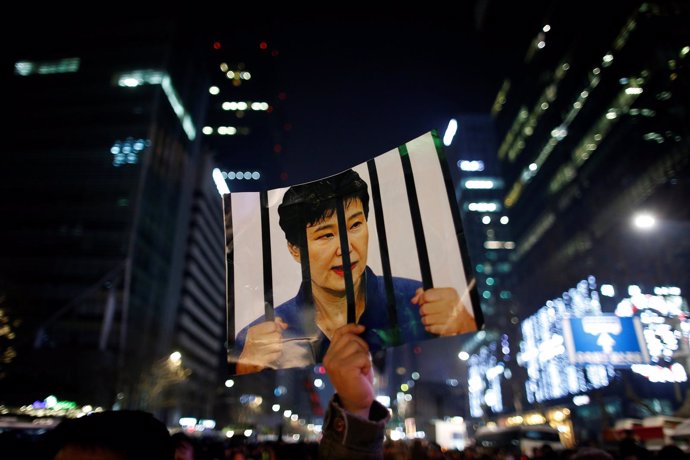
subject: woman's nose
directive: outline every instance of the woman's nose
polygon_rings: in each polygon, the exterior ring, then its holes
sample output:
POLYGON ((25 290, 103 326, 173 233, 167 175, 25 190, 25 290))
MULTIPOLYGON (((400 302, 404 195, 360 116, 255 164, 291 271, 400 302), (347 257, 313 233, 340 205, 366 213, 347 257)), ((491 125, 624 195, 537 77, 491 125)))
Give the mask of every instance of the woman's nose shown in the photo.
MULTIPOLYGON (((336 255, 340 256, 341 254, 342 256, 342 247, 339 243, 336 250, 336 255)), ((352 251, 352 246, 350 242, 348 240, 348 253, 351 253, 352 251)))

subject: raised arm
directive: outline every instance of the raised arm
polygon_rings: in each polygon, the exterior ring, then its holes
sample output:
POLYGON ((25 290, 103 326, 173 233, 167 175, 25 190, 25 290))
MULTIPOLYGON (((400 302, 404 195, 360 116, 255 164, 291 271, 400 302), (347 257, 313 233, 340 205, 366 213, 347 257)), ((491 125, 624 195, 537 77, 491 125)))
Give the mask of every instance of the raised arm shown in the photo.
POLYGON ((340 459, 362 460, 383 458, 383 442, 385 425, 390 418, 388 410, 375 400, 373 380, 373 368, 368 345, 359 335, 365 330, 364 326, 348 324, 336 330, 324 359, 324 366, 336 393, 330 403, 323 423, 323 435, 319 448, 320 458, 329 460, 340 459))

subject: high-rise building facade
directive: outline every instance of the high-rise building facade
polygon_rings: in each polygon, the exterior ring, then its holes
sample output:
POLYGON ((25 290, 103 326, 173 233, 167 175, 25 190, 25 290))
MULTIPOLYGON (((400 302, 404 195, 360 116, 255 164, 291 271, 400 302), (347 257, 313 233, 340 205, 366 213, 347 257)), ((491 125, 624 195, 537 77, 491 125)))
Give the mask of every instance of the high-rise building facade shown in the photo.
MULTIPOLYGON (((643 385, 670 372, 670 359, 685 360, 680 353, 652 363, 660 373, 640 380, 638 375, 610 368, 597 380, 591 368, 573 393, 533 387, 535 379, 554 387, 566 368, 549 364, 547 354, 557 351, 561 363, 569 361, 557 347, 539 342, 541 349, 521 349, 524 321, 543 306, 539 317, 530 320, 546 331, 549 327, 541 322, 549 305, 561 301, 584 310, 582 299, 571 296, 583 286, 595 292, 590 303, 609 313, 634 296, 629 291, 652 293, 680 293, 688 299, 687 258, 690 209, 685 201, 689 184, 687 111, 688 107, 688 7, 682 2, 621 2, 604 11, 593 2, 577 3, 545 2, 541 21, 520 63, 505 66, 506 77, 492 107, 492 117, 458 117, 458 130, 448 151, 458 160, 456 196, 462 208, 465 235, 470 247, 487 328, 462 346, 468 360, 469 417, 495 418, 512 414, 527 415, 536 401, 556 406, 552 412, 574 405, 568 396, 596 387, 606 394, 627 394, 610 405, 611 416, 640 415, 649 407, 667 413, 683 399, 670 396, 670 384, 643 385), (645 230, 633 226, 636 214, 656 216, 656 226, 645 230), (549 370, 535 377, 534 366, 549 370), (638 393, 629 390, 631 381, 637 383, 638 393)), ((563 425, 571 439, 580 434, 563 425)), ((560 325, 563 317, 554 317, 550 323, 560 325)), ((597 423, 577 421, 588 429, 597 423)), ((676 329, 676 337, 687 333, 676 329)), ((561 385, 571 384, 563 377, 561 385)))
POLYGON ((178 273, 179 281, 172 284, 179 292, 177 308, 170 310, 173 327, 163 335, 171 337, 172 349, 177 350, 182 356, 180 381, 174 385, 168 395, 174 402, 168 415, 168 423, 177 423, 180 417, 211 418, 220 422, 227 418, 227 414, 218 413, 218 405, 222 405, 223 392, 227 390, 223 384, 227 378, 226 349, 225 259, 223 250, 225 241, 221 197, 212 178, 216 164, 211 153, 206 150, 198 169, 191 204, 186 241, 177 247, 184 247, 185 255, 182 273, 178 273))
MULTIPOLYGON (((222 255, 221 212, 204 208, 199 175, 208 165, 203 162, 201 127, 206 110, 208 79, 195 47, 172 20, 138 22, 134 20, 95 25, 52 22, 46 30, 36 25, 5 55, 7 72, 3 76, 9 114, 1 165, 0 302, 9 327, 4 343, 1 385, 3 404, 30 404, 51 395, 83 405, 145 408, 169 412, 167 394, 179 383, 198 376, 206 383, 217 377, 219 344, 202 342, 205 351, 199 351, 186 340, 185 330, 202 328, 209 319, 222 324, 222 255), (194 286, 198 268, 193 259, 204 259, 205 284, 194 286), (175 352, 175 346, 186 347, 191 362, 175 352), (204 242, 215 238, 220 247, 202 249, 204 242), (179 326, 184 315, 194 317, 179 326), (205 311, 195 318, 194 309, 205 311), (193 307, 187 300, 195 294, 193 307), (188 241, 196 241, 185 251, 188 241)), ((222 339, 203 330, 194 337, 212 341, 222 339)))
POLYGON ((511 291, 504 279, 511 269, 508 257, 514 248, 510 227, 510 220, 502 203, 505 192, 505 185, 500 163, 496 157, 497 145, 497 133, 494 118, 487 114, 464 114, 457 118, 457 132, 448 150, 456 186, 456 196, 462 215, 463 227, 476 279, 476 284, 485 320, 485 329, 464 341, 460 349, 464 356, 467 383, 465 416, 477 418, 488 417, 492 413, 500 413, 513 408, 514 383, 503 378, 502 370, 511 367, 515 356, 515 347, 511 347, 513 340, 511 330, 515 329, 518 318, 511 291))
MULTIPOLYGON (((509 271, 497 275, 497 282, 506 286, 520 321, 560 300, 581 308, 575 287, 583 285, 594 292, 592 304, 605 313, 612 313, 618 304, 638 291, 652 293, 657 286, 688 296, 689 207, 687 203, 689 176, 688 146, 690 141, 687 121, 689 80, 688 67, 690 10, 685 2, 639 2, 618 3, 604 10, 593 3, 552 3, 524 56, 524 62, 510 73, 498 94, 493 110, 499 134, 497 152, 504 175, 505 189, 500 205, 509 219, 513 241, 504 261, 509 271)), ((609 416, 622 417, 635 406, 642 413, 644 404, 665 413, 682 402, 662 385, 639 385, 631 393, 628 383, 638 377, 628 371, 609 371, 607 392, 615 393, 609 416), (622 402, 620 395, 624 388, 628 402, 622 402)), ((542 344, 536 355, 523 352, 523 360, 546 361, 550 345, 542 344)), ((554 381, 564 374, 556 365, 548 367, 554 381)), ((553 404, 573 404, 561 393, 553 404)), ((524 339, 517 328, 510 332, 516 340, 524 339)), ((550 328, 539 317, 540 329, 550 328)), ((587 383, 597 383, 591 371, 587 383)), ((562 318, 553 318, 553 324, 561 324, 562 318)))
POLYGON ((506 175, 506 193, 502 204, 509 214, 516 245, 510 258, 513 265, 511 280, 525 314, 535 310, 547 298, 556 296, 590 273, 612 281, 678 285, 687 293, 689 280, 681 274, 687 270, 687 238, 681 238, 689 210, 682 196, 687 196, 687 158, 688 30, 685 24, 689 11, 684 2, 631 2, 606 11, 579 5, 559 5, 550 10, 526 54, 524 66, 507 79, 494 107, 501 136, 498 155, 506 175), (629 225, 635 212, 645 210, 658 215, 660 234, 639 235, 629 225))
POLYGON ((279 41, 273 38, 270 24, 250 23, 229 28, 223 27, 206 34, 205 51, 208 56, 207 66, 209 77, 209 102, 202 133, 223 178, 232 192, 253 191, 281 186, 289 183, 282 167, 292 126, 286 118, 285 107, 287 94, 280 84, 281 64, 283 60, 279 41))

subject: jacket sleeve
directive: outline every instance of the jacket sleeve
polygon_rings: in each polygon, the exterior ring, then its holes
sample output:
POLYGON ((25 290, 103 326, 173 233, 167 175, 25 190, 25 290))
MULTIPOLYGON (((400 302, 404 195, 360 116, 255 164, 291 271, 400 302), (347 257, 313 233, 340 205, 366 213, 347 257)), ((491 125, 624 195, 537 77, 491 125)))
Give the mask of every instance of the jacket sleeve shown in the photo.
POLYGON ((322 437, 319 446, 319 458, 323 460, 338 460, 342 459, 357 460, 366 460, 383 459, 383 445, 385 425, 389 421, 390 417, 388 409, 375 400, 372 405, 368 420, 345 411, 342 407, 337 394, 330 401, 324 420, 322 437))

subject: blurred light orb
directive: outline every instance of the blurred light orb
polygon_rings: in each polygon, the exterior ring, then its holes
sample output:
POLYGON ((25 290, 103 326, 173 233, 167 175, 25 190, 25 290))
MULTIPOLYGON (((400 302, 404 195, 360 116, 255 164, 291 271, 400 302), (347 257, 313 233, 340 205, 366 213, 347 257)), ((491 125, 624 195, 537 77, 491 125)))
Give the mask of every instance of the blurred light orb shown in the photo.
POLYGON ((644 230, 648 230, 652 228, 656 225, 656 220, 654 216, 650 214, 645 213, 641 213, 634 216, 633 221, 635 227, 644 230))

